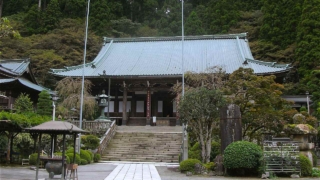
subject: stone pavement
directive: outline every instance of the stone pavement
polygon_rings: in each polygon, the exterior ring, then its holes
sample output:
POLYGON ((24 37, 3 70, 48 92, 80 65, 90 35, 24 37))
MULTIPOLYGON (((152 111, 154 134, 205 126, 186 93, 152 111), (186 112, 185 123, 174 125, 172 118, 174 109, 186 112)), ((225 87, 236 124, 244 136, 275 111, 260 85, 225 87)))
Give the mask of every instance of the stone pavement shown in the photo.
POLYGON ((120 164, 108 175, 109 176, 103 180, 161 180, 161 179, 157 170, 154 164, 120 164))

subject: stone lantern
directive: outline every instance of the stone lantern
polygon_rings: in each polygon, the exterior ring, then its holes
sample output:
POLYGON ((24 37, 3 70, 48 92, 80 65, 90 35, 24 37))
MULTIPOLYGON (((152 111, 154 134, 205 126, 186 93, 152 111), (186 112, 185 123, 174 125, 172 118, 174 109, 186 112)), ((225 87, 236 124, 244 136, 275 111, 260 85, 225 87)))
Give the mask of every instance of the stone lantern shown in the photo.
POLYGON ((104 115, 104 110, 107 106, 108 108, 108 97, 105 93, 105 89, 104 91, 103 89, 102 94, 100 94, 100 95, 96 97, 97 102, 98 100, 98 105, 100 109, 101 113, 101 115, 94 121, 110 121, 110 119, 104 115))

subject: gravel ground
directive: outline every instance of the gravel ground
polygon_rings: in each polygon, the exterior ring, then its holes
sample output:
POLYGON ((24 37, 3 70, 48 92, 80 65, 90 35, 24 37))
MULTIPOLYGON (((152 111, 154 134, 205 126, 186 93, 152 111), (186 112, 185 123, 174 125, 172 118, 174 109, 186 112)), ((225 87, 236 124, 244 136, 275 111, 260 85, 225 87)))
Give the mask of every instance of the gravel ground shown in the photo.
MULTIPOLYGON (((202 176, 198 175, 188 176, 179 172, 177 172, 166 166, 156 166, 157 169, 162 180, 206 180, 210 179, 217 180, 242 180, 246 179, 251 180, 258 180, 262 178, 247 178, 243 177, 239 178, 240 177, 231 178, 233 177, 211 176, 202 176)), ((97 163, 78 167, 78 172, 79 180, 102 180, 109 175, 116 166, 113 164, 97 163)), ((36 170, 30 170, 30 166, 18 166, 14 167, 6 166, 0 166, 0 180, 35 180, 36 170)), ((45 169, 39 169, 39 180, 42 179, 48 178, 48 174, 45 169)), ((301 178, 298 180, 315 180, 318 178, 301 178)), ((277 178, 283 180, 293 180, 290 178, 277 178)), ((61 176, 57 175, 56 174, 55 179, 60 179, 61 176)))
MULTIPOLYGON (((204 176, 198 175, 186 176, 186 174, 181 173, 166 167, 167 166, 156 166, 157 169, 159 174, 160 175, 162 180, 210 180, 208 179, 215 180, 261 180, 261 178, 247 177, 232 177, 214 176, 204 176)), ((299 180, 319 180, 319 178, 299 178, 299 180)), ((275 179, 284 180, 292 180, 292 178, 284 178, 280 177, 282 178, 277 178, 275 179)))
MULTIPOLYGON (((102 180, 110 174, 116 166, 117 165, 105 164, 88 164, 90 165, 79 166, 78 169, 78 174, 79 180, 102 180)), ((1 166, 0 169, 0 180, 34 180, 36 175, 36 171, 34 170, 30 170, 30 166, 20 167, 15 167, 1 166)), ((39 174, 38 176, 39 180, 42 179, 48 178, 48 174, 46 170, 45 169, 41 169, 39 170, 39 174)), ((60 179, 61 175, 55 175, 54 178, 56 179, 60 179)))

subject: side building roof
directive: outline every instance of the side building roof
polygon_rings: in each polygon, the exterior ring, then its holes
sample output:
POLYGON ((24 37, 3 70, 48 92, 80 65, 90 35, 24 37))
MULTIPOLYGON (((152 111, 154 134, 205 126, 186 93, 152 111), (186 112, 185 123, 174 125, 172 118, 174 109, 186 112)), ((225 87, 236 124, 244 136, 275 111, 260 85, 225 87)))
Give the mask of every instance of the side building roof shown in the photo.
MULTIPOLYGON (((182 76, 182 71, 205 72, 209 67, 219 66, 223 68, 227 73, 231 73, 241 67, 253 69, 255 74, 261 75, 282 73, 288 71, 289 65, 287 64, 281 65, 274 62, 265 62, 254 59, 251 52, 248 42, 246 38, 246 33, 240 34, 216 35, 194 36, 185 36, 183 46, 183 59, 182 56, 182 42, 181 37, 159 37, 137 38, 105 38, 105 42, 95 59, 91 62, 85 65, 84 75, 88 78, 93 78, 98 77, 103 74, 110 77, 129 76, 182 76)), ((77 66, 71 66, 60 69, 51 69, 51 73, 56 76, 65 77, 69 76, 74 77, 82 76, 82 64, 77 66)))
POLYGON ((54 94, 56 92, 54 92, 49 89, 42 86, 38 84, 31 70, 30 65, 30 59, 8 59, 4 60, 0 60, 0 86, 1 86, 0 90, 7 89, 8 87, 3 86, 6 85, 11 85, 14 83, 18 83, 33 90, 41 92, 43 90, 47 90, 50 94, 54 94))

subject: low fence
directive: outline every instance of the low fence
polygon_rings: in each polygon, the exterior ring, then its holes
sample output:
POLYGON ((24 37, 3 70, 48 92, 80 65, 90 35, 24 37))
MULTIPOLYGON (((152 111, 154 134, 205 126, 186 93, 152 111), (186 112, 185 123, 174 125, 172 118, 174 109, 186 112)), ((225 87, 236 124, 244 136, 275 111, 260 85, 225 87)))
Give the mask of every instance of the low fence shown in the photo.
POLYGON ((111 140, 115 134, 116 130, 116 124, 115 122, 117 121, 113 121, 106 133, 104 134, 100 142, 100 144, 98 148, 98 154, 99 152, 102 156, 102 154, 106 148, 108 144, 111 140))

